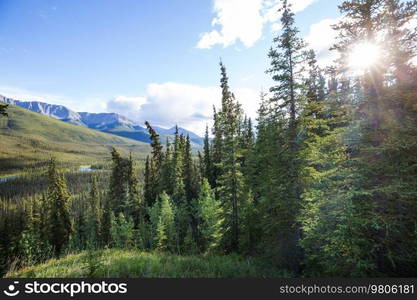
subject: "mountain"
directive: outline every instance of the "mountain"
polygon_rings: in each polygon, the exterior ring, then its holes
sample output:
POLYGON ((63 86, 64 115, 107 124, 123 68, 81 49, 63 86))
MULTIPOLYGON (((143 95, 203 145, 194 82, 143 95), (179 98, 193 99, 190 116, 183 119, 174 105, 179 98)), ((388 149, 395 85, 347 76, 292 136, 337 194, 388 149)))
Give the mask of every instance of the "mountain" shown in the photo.
MULTIPOLYGON (((91 129, 97 130, 150 144, 149 135, 146 129, 133 121, 117 113, 98 113, 76 112, 64 106, 35 101, 29 101, 29 102, 12 99, 0 95, 0 101, 27 109, 40 114, 68 123, 85 127, 91 129)), ((194 133, 183 128, 178 128, 180 133, 186 135, 188 134, 193 147, 200 148, 203 146, 203 138, 194 133)), ((158 126, 154 126, 154 128, 161 136, 161 140, 164 141, 167 136, 172 139, 175 132, 175 127, 167 129, 158 126)))
MULTIPOLYGON (((190 139, 190 141, 194 144, 199 145, 197 146, 202 147, 204 143, 204 139, 196 134, 183 128, 179 127, 178 126, 178 131, 179 133, 184 135, 185 136, 189 135, 190 139)), ((176 128, 175 126, 171 128, 167 129, 157 126, 153 126, 154 129, 161 135, 165 135, 172 136, 175 134, 176 128)))
POLYGON ((140 130, 145 131, 145 129, 136 124, 132 121, 123 116, 116 113, 95 113, 81 112, 77 114, 79 114, 82 121, 88 128, 94 129, 102 131, 109 131, 119 129, 131 131, 135 131, 140 130))
POLYGON ((76 165, 102 163, 106 160, 110 160, 110 151, 112 147, 116 147, 121 152, 126 155, 131 151, 133 156, 140 159, 144 158, 148 154, 150 149, 149 144, 133 140, 72 124, 65 123, 35 112, 16 106, 10 105, 7 110, 9 117, 0 117, 0 173, 4 174, 17 172, 26 168, 35 168, 44 165, 47 160, 53 156, 68 165, 76 165))
POLYGON ((54 118, 68 123, 80 125, 84 125, 79 114, 61 105, 54 105, 36 101, 29 101, 31 102, 22 101, 4 97, 0 95, 0 101, 13 105, 17 106, 54 118))
POLYGON ((132 130, 137 130, 144 129, 125 117, 116 113, 98 113, 76 112, 64 106, 35 101, 26 102, 9 98, 0 95, 0 101, 27 109, 68 123, 79 125, 92 129, 104 131, 115 129, 132 130))

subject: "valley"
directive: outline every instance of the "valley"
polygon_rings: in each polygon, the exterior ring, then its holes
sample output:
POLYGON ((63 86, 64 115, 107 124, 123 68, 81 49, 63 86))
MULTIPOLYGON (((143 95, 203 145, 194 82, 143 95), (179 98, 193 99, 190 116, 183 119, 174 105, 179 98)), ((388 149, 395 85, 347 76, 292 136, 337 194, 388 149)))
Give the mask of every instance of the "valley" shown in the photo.
POLYGON ((77 125, 69 124, 51 118, 16 106, 10 106, 8 110, 9 118, 0 118, 0 175, 8 175, 25 170, 35 169, 45 166, 45 164, 52 156, 59 156, 61 161, 67 166, 79 166, 85 164, 105 164, 110 161, 109 152, 112 147, 117 147, 122 153, 127 154, 131 152, 133 157, 140 160, 145 158, 150 149, 149 144, 82 127, 77 125))

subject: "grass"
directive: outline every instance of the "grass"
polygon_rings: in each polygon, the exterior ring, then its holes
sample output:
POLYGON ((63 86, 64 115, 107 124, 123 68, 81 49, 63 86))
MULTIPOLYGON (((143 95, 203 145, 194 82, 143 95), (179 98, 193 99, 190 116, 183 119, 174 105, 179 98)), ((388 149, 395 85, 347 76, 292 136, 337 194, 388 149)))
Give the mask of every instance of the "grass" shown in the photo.
POLYGON ((0 175, 6 175, 17 173, 23 170, 40 168, 52 155, 69 166, 90 165, 102 162, 104 160, 110 160, 110 151, 111 147, 116 147, 122 154, 126 155, 131 151, 134 158, 139 159, 143 159, 150 149, 149 144, 144 143, 90 129, 75 125, 65 123, 43 115, 15 106, 9 106, 8 110, 9 118, 0 117, 0 175))
POLYGON ((112 278, 266 278, 291 277, 288 273, 274 269, 269 265, 264 264, 262 260, 235 255, 219 256, 184 256, 152 252, 143 252, 136 250, 107 249, 98 251, 83 252, 66 256, 60 259, 52 259, 43 264, 25 268, 21 270, 7 273, 6 277, 17 278, 84 278, 89 277, 112 278))

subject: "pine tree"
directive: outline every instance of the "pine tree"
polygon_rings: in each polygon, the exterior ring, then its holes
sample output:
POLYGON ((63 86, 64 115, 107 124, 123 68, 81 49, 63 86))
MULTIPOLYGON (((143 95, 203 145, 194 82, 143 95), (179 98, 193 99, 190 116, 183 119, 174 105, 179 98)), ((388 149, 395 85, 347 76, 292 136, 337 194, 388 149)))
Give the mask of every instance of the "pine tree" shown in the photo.
POLYGON ((202 182, 203 178, 207 178, 205 176, 205 171, 206 171, 204 159, 202 154, 201 151, 197 151, 197 162, 195 165, 196 181, 200 183, 202 182))
POLYGON ((126 180, 126 169, 127 165, 125 160, 121 156, 119 152, 113 147, 111 152, 112 160, 112 174, 110 179, 110 183, 109 200, 110 209, 117 213, 124 210, 125 203, 123 203, 126 198, 126 193, 128 193, 128 188, 126 180))
POLYGON ((208 127, 206 124, 206 130, 205 130, 203 155, 204 159, 204 171, 203 176, 208 179, 209 183, 213 188, 215 184, 215 180, 213 177, 212 152, 211 154, 209 135, 209 133, 208 127))
POLYGON ((117 219, 112 212, 110 217, 111 223, 111 234, 112 246, 116 248, 128 248, 134 245, 134 225, 132 220, 130 217, 126 217, 122 212, 118 214, 117 219))
POLYGON ((255 255, 258 251, 257 246, 258 246, 262 230, 261 226, 259 226, 259 220, 260 216, 259 214, 258 205, 255 203, 251 189, 250 188, 245 191, 241 207, 241 219, 242 227, 241 225, 240 246, 240 252, 249 255, 255 255))
MULTIPOLYGON (((211 144, 211 173, 209 178, 209 182, 212 188, 217 188, 217 181, 221 174, 221 170, 220 165, 222 156, 223 148, 223 136, 220 117, 217 112, 215 107, 213 107, 213 115, 214 125, 212 129, 212 133, 214 137, 211 144)), ((216 195, 218 193, 215 191, 216 195)))
POLYGON ((269 251, 276 264, 294 271, 298 272, 300 260, 302 255, 298 243, 301 234, 297 218, 301 205, 300 158, 299 154, 300 144, 300 137, 299 118, 305 98, 304 76, 306 64, 306 53, 304 41, 298 37, 299 32, 295 25, 294 15, 288 2, 284 0, 281 9, 282 15, 281 19, 282 27, 281 34, 274 39, 275 47, 271 48, 268 55, 271 60, 271 67, 267 72, 277 84, 269 89, 273 96, 269 101, 271 125, 275 133, 272 145, 273 149, 271 160, 275 165, 269 176, 271 182, 265 186, 271 190, 263 198, 263 212, 270 216, 265 225, 268 229, 265 236, 264 242, 270 245, 269 251))
POLYGON ((147 182, 148 184, 145 195, 147 196, 146 201, 148 206, 152 206, 160 192, 161 186, 161 171, 164 158, 163 147, 160 141, 159 135, 152 127, 148 121, 146 121, 145 124, 147 128, 150 135, 151 145, 152 151, 151 153, 152 155, 148 163, 147 176, 147 182))
POLYGON ((213 192, 207 179, 204 179, 200 189, 199 196, 194 206, 195 214, 197 216, 198 224, 198 229, 200 238, 199 244, 203 252, 208 253, 219 251, 222 239, 223 213, 220 201, 216 200, 213 192))
POLYGON ((222 100, 222 105, 221 109, 216 116, 221 135, 216 138, 221 138, 222 144, 221 160, 218 166, 221 171, 216 183, 219 197, 223 203, 225 218, 224 227, 225 225, 225 232, 224 241, 227 251, 236 252, 239 248, 239 203, 241 199, 243 187, 243 176, 240 169, 239 156, 239 129, 242 117, 242 113, 240 105, 235 99, 234 95, 229 91, 228 79, 224 65, 220 62, 221 76, 222 100))
POLYGON ((144 196, 145 202, 148 207, 151 207, 153 203, 153 181, 151 167, 151 162, 149 156, 146 157, 144 176, 144 196))
POLYGON ((196 198, 197 196, 197 184, 196 179, 195 168, 192 156, 191 149, 191 145, 189 136, 187 134, 184 152, 184 159, 183 176, 184 180, 185 194, 188 204, 190 204, 192 200, 196 198))
POLYGON ((70 201, 70 196, 67 189, 66 182, 63 175, 58 173, 55 159, 52 158, 49 163, 48 176, 49 181, 48 190, 48 201, 50 206, 49 225, 49 238, 50 244, 54 247, 55 255, 59 256, 64 245, 68 242, 72 229, 69 207, 70 201))
POLYGON ((160 169, 161 166, 163 162, 163 152, 162 150, 163 148, 160 141, 159 134, 153 129, 148 121, 145 121, 145 125, 147 128, 150 135, 151 144, 152 150, 152 158, 155 162, 155 166, 157 170, 160 169))
POLYGON ((174 140, 173 166, 173 192, 172 196, 175 203, 178 203, 184 200, 185 196, 185 192, 184 177, 183 178, 184 170, 184 155, 183 148, 181 140, 182 140, 182 136, 180 136, 178 131, 178 127, 176 127, 175 135, 174 140))
POLYGON ((174 212, 173 205, 169 197, 166 193, 160 194, 160 212, 159 219, 157 224, 155 240, 156 250, 161 251, 165 251, 174 252, 176 248, 176 237, 174 217, 174 212))
POLYGON ((173 174, 174 176, 173 165, 172 148, 169 139, 169 137, 167 137, 166 142, 165 152, 163 164, 161 172, 161 190, 166 192, 167 194, 172 195, 174 187, 173 184, 174 181, 173 174))
POLYGON ((352 194, 355 190, 350 188, 355 179, 355 166, 350 159, 345 143, 348 132, 347 127, 347 100, 352 92, 348 80, 330 82, 329 93, 326 98, 321 96, 325 94, 319 69, 317 68, 314 53, 309 52, 309 77, 306 82, 307 89, 306 94, 307 99, 300 120, 300 125, 304 136, 300 149, 300 155, 303 159, 301 172, 303 185, 303 208, 299 218, 302 223, 303 236, 300 242, 305 252, 305 273, 311 276, 335 276, 339 274, 355 276, 364 276, 367 269, 372 268, 370 260, 364 256, 360 257, 361 249, 369 249, 360 233, 363 227, 367 225, 367 220, 356 214, 357 209, 353 204, 352 194))
POLYGON ((90 245, 95 248, 98 248, 101 240, 101 225, 102 211, 101 209, 99 193, 97 189, 97 181, 96 176, 92 178, 90 193, 89 198, 89 220, 90 226, 89 224, 90 232, 90 245))
POLYGON ((128 201, 127 205, 128 209, 125 208, 124 212, 126 216, 131 217, 136 225, 140 224, 144 222, 145 214, 146 214, 145 209, 145 204, 143 200, 142 193, 139 187, 139 182, 134 162, 130 153, 127 163, 126 178, 127 176, 128 194, 128 201))

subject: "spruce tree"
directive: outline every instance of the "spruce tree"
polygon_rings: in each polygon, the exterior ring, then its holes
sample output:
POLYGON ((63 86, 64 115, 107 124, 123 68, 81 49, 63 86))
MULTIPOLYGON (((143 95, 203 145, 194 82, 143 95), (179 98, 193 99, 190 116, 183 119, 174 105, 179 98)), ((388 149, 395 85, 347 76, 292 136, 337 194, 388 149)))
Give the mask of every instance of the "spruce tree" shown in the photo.
POLYGON ((148 207, 151 207, 153 203, 154 196, 153 195, 153 180, 151 168, 151 161, 148 155, 146 158, 145 164, 144 177, 144 196, 145 202, 148 207))
POLYGON ((89 197, 89 214, 90 242, 89 242, 92 247, 97 248, 100 244, 101 236, 100 238, 101 232, 102 212, 99 193, 97 187, 97 180, 95 176, 92 179, 90 192, 89 197))
MULTIPOLYGON (((211 144, 211 170, 209 180, 209 182, 212 188, 217 188, 217 179, 220 177, 221 171, 220 165, 222 156, 223 149, 223 136, 221 123, 220 116, 217 111, 215 107, 213 107, 213 116, 214 124, 212 129, 212 133, 214 137, 211 144)), ((217 191, 214 192, 217 194, 217 191)))
POLYGON ((221 139, 222 149, 220 162, 218 164, 221 175, 217 178, 216 187, 218 191, 218 196, 221 200, 223 204, 225 217, 224 228, 225 232, 224 241, 226 250, 230 252, 237 252, 239 248, 239 203, 241 200, 243 188, 243 176, 240 169, 239 156, 239 129, 242 117, 242 112, 240 104, 236 101, 234 96, 229 89, 228 79, 224 65, 220 63, 221 74, 222 102, 221 110, 216 115, 217 120, 221 135, 217 137, 221 139))
POLYGON ((161 173, 161 190, 166 192, 167 194, 172 195, 173 191, 173 184, 174 180, 173 175, 174 177, 173 165, 172 148, 170 142, 169 137, 166 138, 166 143, 164 159, 162 168, 161 173))
POLYGON ((208 179, 209 183, 213 188, 215 184, 215 180, 213 177, 212 152, 211 154, 209 135, 209 130, 207 124, 206 127, 204 139, 203 157, 204 159, 204 171, 203 176, 208 179))
POLYGON ((263 204, 264 213, 268 214, 270 219, 264 224, 270 229, 266 232, 265 241, 271 245, 269 251, 276 264, 294 271, 298 272, 301 256, 301 250, 298 245, 298 241, 301 235, 300 228, 297 219, 301 205, 300 158, 299 154, 300 144, 299 118, 305 98, 304 96, 305 86, 304 76, 306 63, 306 53, 304 41, 298 36, 299 32, 295 25, 294 14, 288 1, 283 0, 281 9, 282 15, 281 19, 282 29, 281 34, 274 39, 275 47, 271 48, 268 55, 271 60, 271 67, 267 70, 276 84, 269 89, 273 96, 270 100, 269 106, 271 110, 272 125, 275 133, 272 155, 272 161, 276 164, 269 177, 271 181, 270 190, 274 192, 263 199, 263 204))
POLYGON ((215 199, 214 194, 207 179, 204 179, 200 189, 199 196, 194 205, 196 215, 198 222, 198 229, 200 238, 199 243, 201 250, 205 253, 212 253, 220 250, 221 243, 223 235, 222 234, 222 228, 224 220, 220 201, 215 199))
POLYGON ((173 191, 172 195, 174 203, 178 203, 184 200, 185 196, 184 173, 184 153, 182 144, 181 139, 182 141, 182 136, 180 136, 178 131, 178 127, 176 127, 175 135, 174 140, 173 166, 173 191))
POLYGON ((159 200, 160 202, 160 212, 158 221, 156 229, 156 234, 155 238, 156 250, 164 252, 167 251, 171 252, 175 252, 176 246, 176 236, 174 216, 174 212, 173 205, 169 197, 166 193, 162 193, 159 200))
POLYGON ((117 217, 112 213, 110 217, 111 229, 111 245, 116 248, 128 248, 134 245, 134 225, 132 220, 130 217, 126 217, 121 211, 117 217))
POLYGON ((158 133, 154 130, 148 121, 146 121, 145 124, 147 128, 150 135, 151 145, 152 150, 151 155, 148 166, 148 175, 147 173, 148 180, 148 184, 146 192, 146 202, 152 206, 160 192, 161 186, 161 170, 164 158, 163 147, 160 141, 160 137, 158 133))
POLYGON ((48 187, 48 201, 50 206, 49 225, 49 240, 54 249, 56 256, 59 256, 64 245, 68 242, 72 229, 69 207, 70 203, 70 196, 68 192, 64 176, 57 171, 56 161, 53 157, 49 162, 48 177, 49 182, 48 187))

